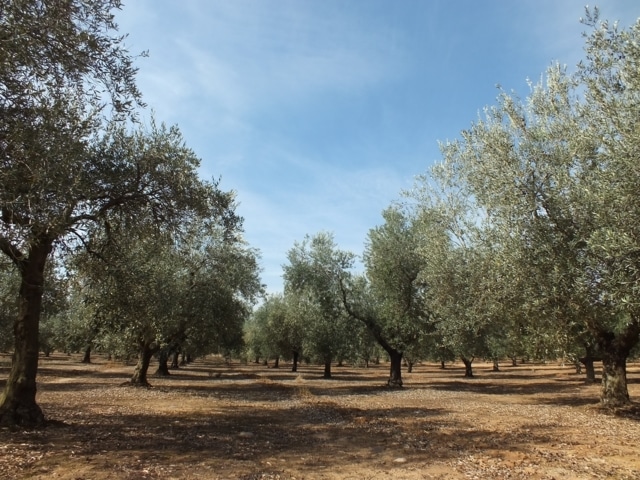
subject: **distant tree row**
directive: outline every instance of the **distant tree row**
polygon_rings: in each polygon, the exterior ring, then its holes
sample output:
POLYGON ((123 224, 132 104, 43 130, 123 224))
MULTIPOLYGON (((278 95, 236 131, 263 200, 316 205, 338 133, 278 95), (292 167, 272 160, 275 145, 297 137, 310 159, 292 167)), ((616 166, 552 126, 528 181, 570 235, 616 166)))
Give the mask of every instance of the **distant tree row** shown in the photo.
POLYGON ((602 404, 615 407, 629 403, 625 362, 637 351, 640 335, 640 21, 625 31, 599 19, 595 9, 583 20, 593 31, 586 37, 585 58, 571 74, 561 65, 551 65, 542 81, 533 85, 526 100, 501 90, 497 102, 455 140, 441 145, 443 160, 417 181, 414 189, 383 213, 384 224, 370 231, 362 259, 366 271, 354 274, 354 255, 339 249, 330 234, 322 233, 304 239, 290 250, 284 271, 284 295, 273 297, 255 313, 246 336, 259 355, 308 355, 323 361, 329 374, 329 362, 350 355, 366 359, 373 339, 391 360, 389 385, 402 385, 401 366, 403 357, 410 363, 418 359, 460 358, 471 377, 473 359, 564 357, 582 361, 592 379, 594 361, 602 361, 602 404))

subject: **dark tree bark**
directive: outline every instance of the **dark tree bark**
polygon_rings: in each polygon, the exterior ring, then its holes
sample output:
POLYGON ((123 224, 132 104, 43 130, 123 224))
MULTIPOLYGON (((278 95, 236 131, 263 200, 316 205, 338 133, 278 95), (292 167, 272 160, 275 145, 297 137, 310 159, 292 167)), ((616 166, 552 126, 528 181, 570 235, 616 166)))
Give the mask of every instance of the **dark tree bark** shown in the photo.
POLYGON ((630 404, 626 374, 626 361, 631 351, 640 339, 640 322, 635 318, 623 331, 618 333, 598 331, 597 340, 598 348, 602 356, 603 369, 602 374, 601 404, 606 407, 620 407, 630 404))
POLYGON ((177 350, 172 353, 172 359, 170 367, 172 369, 178 369, 179 367, 179 351, 177 350))
POLYGON ((594 364, 595 362, 593 358, 585 358, 585 362, 584 364, 585 366, 586 376, 585 378, 587 383, 595 383, 596 381, 595 367, 594 364))
POLYGON ((390 375, 387 384, 390 387, 395 388, 399 388, 403 386, 402 377, 402 361, 403 353, 394 349, 389 352, 390 362, 390 375))
POLYGON ((31 245, 28 258, 19 256, 19 252, 13 251, 14 263, 18 266, 21 276, 21 283, 19 293, 19 314, 14 323, 14 351, 12 359, 12 367, 3 392, 0 396, 0 425, 15 425, 29 427, 42 426, 45 422, 44 414, 36 401, 36 379, 38 366, 39 346, 39 325, 44 283, 44 272, 47 259, 52 249, 52 241, 45 238, 31 245))
POLYGON ((292 372, 297 372, 298 363, 299 357, 299 352, 297 351, 293 351, 293 355, 292 372))
POLYGON ((445 369, 446 365, 444 360, 441 360, 440 363, 440 369, 445 369))
POLYGON ((332 378, 331 377, 331 357, 327 357, 329 358, 325 358, 324 365, 324 371, 323 378, 328 379, 332 378))
POLYGON ((85 348, 83 358, 81 362, 81 363, 90 364, 91 362, 91 353, 92 349, 91 345, 90 345, 85 348))
POLYGON ((158 353, 158 367, 154 374, 155 376, 162 377, 170 376, 169 367, 168 369, 169 352, 165 349, 161 349, 158 353))
POLYGON ((184 352, 182 352, 181 355, 180 366, 186 366, 187 364, 187 354, 184 352))
POLYGON ((279 368, 279 356, 276 356, 274 362, 274 364, 272 368, 279 368))
MULTIPOLYGON (((586 372, 586 383, 596 383, 595 369, 594 365, 596 361, 601 361, 602 359, 601 355, 598 354, 597 348, 593 345, 585 344, 585 353, 584 357, 579 358, 577 362, 578 365, 584 365, 586 372)), ((576 373, 581 373, 581 367, 579 372, 576 373)))
POLYGON ((596 383, 595 368, 595 362, 597 359, 592 356, 588 354, 585 356, 580 358, 577 364, 577 373, 582 373, 581 365, 584 365, 586 373, 586 379, 585 379, 587 383, 596 383))
POLYGON ((474 377, 473 373, 472 364, 474 360, 473 356, 471 359, 464 357, 466 356, 462 356, 460 357, 463 362, 465 366, 465 373, 464 377, 467 378, 472 378, 474 377))
POLYGON ((414 364, 414 362, 409 360, 406 362, 407 366, 407 373, 412 373, 413 368, 414 364))
POLYGON ((135 386, 139 386, 148 387, 149 385, 147 378, 147 374, 151 359, 158 349, 158 346, 152 346, 152 344, 148 342, 141 342, 137 363, 132 377, 130 383, 135 386))
POLYGON ((500 372, 500 370, 498 360, 493 360, 493 364, 492 371, 495 372, 500 372))

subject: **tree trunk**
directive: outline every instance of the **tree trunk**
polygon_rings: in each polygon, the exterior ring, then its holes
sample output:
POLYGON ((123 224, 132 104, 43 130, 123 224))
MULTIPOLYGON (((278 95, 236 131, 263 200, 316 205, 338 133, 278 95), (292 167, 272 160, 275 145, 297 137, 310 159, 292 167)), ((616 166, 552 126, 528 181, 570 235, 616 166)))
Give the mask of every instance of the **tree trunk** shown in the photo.
POLYGON ((299 352, 297 351, 293 351, 293 357, 292 372, 297 372, 298 361, 299 357, 299 352))
POLYGON ((465 366, 465 373, 464 377, 467 378, 472 378, 474 377, 473 373, 472 364, 474 358, 469 359, 463 356, 460 357, 463 362, 465 366))
MULTIPOLYGON (((574 361, 574 365, 576 373, 577 374, 582 374, 582 364, 579 359, 578 359, 574 361)), ((595 375, 595 372, 594 373, 595 375)))
POLYGON ((12 367, 3 392, 0 396, 0 425, 17 425, 27 427, 42 426, 45 422, 44 414, 36 402, 36 379, 38 366, 39 346, 39 324, 44 283, 44 272, 47 258, 52 248, 51 241, 40 240, 37 244, 31 246, 28 259, 20 261, 16 259, 21 275, 21 283, 19 293, 19 314, 14 323, 14 351, 12 359, 12 367))
POLYGON ((172 359, 170 367, 172 369, 178 369, 179 367, 179 351, 177 350, 175 351, 174 351, 172 355, 172 359))
POLYGON ((184 352, 183 351, 181 355, 180 366, 186 366, 187 364, 187 354, 184 352))
POLYGON ((445 369, 446 365, 445 366, 445 362, 446 361, 442 360, 440 362, 440 369, 445 369))
POLYGON ((158 367, 154 375, 159 377, 163 377, 170 376, 168 365, 169 354, 167 350, 163 349, 159 351, 158 358, 158 367))
POLYGON ((279 368, 279 356, 276 356, 274 362, 273 368, 279 368))
POLYGON ((87 346, 84 352, 83 358, 81 362, 82 363, 86 364, 90 364, 91 362, 91 352, 92 348, 90 344, 89 346, 87 346))
POLYGON ((596 360, 592 356, 588 355, 582 358, 578 361, 585 366, 586 374, 586 383, 596 383, 595 368, 594 364, 596 360))
POLYGON ((498 360, 493 360, 493 364, 492 371, 495 372, 500 372, 498 360))
POLYGON ((585 366, 586 374, 586 383, 595 383, 596 380, 595 373, 594 363, 599 360, 603 360, 597 349, 595 345, 592 345, 588 343, 585 343, 585 356, 578 359, 578 364, 581 364, 585 366))
POLYGON ((390 350, 388 352, 390 359, 390 375, 387 384, 390 387, 395 388, 399 388, 403 385, 401 372, 402 370, 402 361, 403 353, 396 350, 390 350))
POLYGON ((618 407, 630 404, 626 374, 626 359, 640 339, 640 322, 635 318, 623 331, 616 334, 612 332, 598 332, 597 342, 599 350, 602 355, 603 370, 602 375, 601 404, 606 407, 618 407))
POLYGON ((413 368, 414 364, 414 362, 412 361, 407 361, 407 373, 412 373, 413 368))
POLYGON ((328 379, 332 378, 331 377, 331 357, 327 357, 329 358, 325 358, 324 367, 324 371, 323 378, 328 379))
POLYGON ((604 354, 603 359, 602 388, 601 395, 601 402, 604 406, 611 407, 617 407, 626 405, 630 403, 627 385, 626 372, 626 356, 621 356, 617 357, 604 354))
POLYGON ((157 347, 152 347, 150 343, 146 342, 141 342, 140 349, 138 357, 138 361, 135 368, 134 373, 130 381, 131 385, 148 387, 149 385, 147 378, 147 374, 151 359, 154 354, 158 349, 157 347))

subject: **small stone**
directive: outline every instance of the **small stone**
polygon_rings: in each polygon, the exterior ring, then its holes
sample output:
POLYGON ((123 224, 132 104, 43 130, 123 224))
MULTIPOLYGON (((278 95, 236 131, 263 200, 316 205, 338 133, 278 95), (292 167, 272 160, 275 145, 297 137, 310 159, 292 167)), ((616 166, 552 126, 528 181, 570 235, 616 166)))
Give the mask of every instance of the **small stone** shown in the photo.
POLYGON ((403 457, 399 457, 395 459, 392 461, 395 463, 404 463, 408 460, 407 459, 403 457))
POLYGON ((240 432, 238 435, 239 437, 244 438, 250 438, 254 436, 255 435, 251 432, 240 432))

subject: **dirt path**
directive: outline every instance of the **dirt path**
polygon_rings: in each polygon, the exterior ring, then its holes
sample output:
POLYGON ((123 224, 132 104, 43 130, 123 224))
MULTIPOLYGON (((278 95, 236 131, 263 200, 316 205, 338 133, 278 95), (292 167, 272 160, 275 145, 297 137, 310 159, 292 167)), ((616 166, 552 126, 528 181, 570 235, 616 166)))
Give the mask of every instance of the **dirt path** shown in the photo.
MULTIPOLYGON (((38 401, 53 424, 44 430, 29 432, 0 431, 0 478, 5 479, 364 479, 594 479, 640 479, 640 417, 632 414, 615 416, 604 414, 597 407, 598 385, 587 385, 570 368, 555 365, 506 367, 499 373, 490 372, 490 365, 476 365, 477 379, 463 380, 461 365, 441 370, 432 365, 421 365, 405 377, 406 389, 391 390, 381 387, 387 374, 386 366, 365 369, 336 368, 334 380, 321 380, 321 367, 303 367, 298 374, 254 365, 225 365, 213 358, 173 372, 168 379, 152 379, 153 389, 121 387, 133 369, 99 359, 93 365, 81 365, 76 357, 55 356, 41 363, 38 401)), ((640 365, 630 366, 630 395, 640 399, 640 365)), ((0 378, 6 378, 7 360, 0 357, 0 378)))

